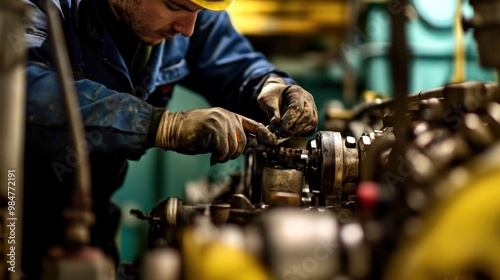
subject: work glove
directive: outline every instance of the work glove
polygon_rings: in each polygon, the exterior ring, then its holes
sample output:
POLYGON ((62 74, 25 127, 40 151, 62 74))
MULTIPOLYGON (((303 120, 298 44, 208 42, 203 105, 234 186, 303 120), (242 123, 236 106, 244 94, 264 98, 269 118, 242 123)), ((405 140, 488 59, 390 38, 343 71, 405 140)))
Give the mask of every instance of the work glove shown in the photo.
POLYGON ((260 143, 272 145, 276 145, 278 137, 262 124, 255 121, 221 108, 211 108, 209 109, 200 109, 175 112, 165 111, 161 118, 156 136, 155 145, 166 150, 172 150, 180 153, 193 155, 194 154, 212 153, 211 160, 212 165, 219 162, 224 162, 237 157, 244 151, 247 141, 247 133, 255 135, 260 143))
POLYGON ((317 109, 312 95, 301 87, 296 85, 287 85, 284 79, 275 75, 271 75, 266 81, 257 99, 260 108, 266 112, 270 121, 270 129, 280 137, 299 136, 309 136, 313 134, 317 127, 318 121, 317 109))

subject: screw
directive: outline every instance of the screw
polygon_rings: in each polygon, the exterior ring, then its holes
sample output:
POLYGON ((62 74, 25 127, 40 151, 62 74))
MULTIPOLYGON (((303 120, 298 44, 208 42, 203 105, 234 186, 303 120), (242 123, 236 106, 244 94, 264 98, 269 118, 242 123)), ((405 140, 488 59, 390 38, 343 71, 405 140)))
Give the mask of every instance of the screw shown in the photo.
POLYGON ((345 144, 347 148, 356 148, 356 140, 355 138, 351 136, 347 136, 345 140, 345 144))
POLYGON ((358 141, 358 145, 361 152, 365 152, 371 144, 371 140, 369 136, 365 135, 364 135, 360 137, 358 141))

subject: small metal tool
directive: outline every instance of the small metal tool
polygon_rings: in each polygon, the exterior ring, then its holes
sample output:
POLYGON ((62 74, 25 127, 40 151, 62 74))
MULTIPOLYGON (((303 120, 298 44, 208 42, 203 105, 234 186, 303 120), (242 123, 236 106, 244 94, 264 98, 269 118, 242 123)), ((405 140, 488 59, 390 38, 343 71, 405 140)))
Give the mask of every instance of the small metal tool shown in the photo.
MULTIPOLYGON (((244 155, 253 150, 258 151, 265 151, 270 145, 261 143, 256 135, 251 133, 246 133, 247 139, 247 143, 244 151, 244 155)), ((286 141, 290 139, 292 137, 279 137, 279 134, 281 134, 281 132, 279 129, 275 131, 272 131, 272 128, 271 130, 269 125, 265 127, 274 133, 274 134, 278 136, 278 140, 276 146, 281 144, 286 141)))

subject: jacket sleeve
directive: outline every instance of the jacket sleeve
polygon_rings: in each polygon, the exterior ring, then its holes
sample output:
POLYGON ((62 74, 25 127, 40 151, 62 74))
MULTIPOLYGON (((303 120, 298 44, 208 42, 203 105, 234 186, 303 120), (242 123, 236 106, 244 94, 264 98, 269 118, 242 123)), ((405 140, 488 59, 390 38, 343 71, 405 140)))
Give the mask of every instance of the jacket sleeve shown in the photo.
MULTIPOLYGON (((60 159, 65 157, 72 152, 68 141, 67 123, 58 82, 59 77, 52 67, 50 62, 51 50, 48 41, 45 16, 40 10, 35 7, 35 14, 33 22, 26 30, 25 34, 28 50, 28 56, 26 66, 27 92, 27 117, 26 144, 29 151, 34 153, 38 156, 60 159)), ((149 130, 154 108, 145 102, 129 94, 117 92, 109 89, 102 85, 87 79, 82 79, 74 83, 78 97, 79 107, 83 120, 89 152, 101 152, 112 153, 130 159, 138 159, 145 151, 149 130)))
POLYGON ((277 69, 260 53, 255 51, 247 39, 235 30, 227 12, 200 11, 193 35, 191 39, 187 57, 190 68, 190 75, 180 82, 185 86, 203 95, 212 105, 222 107, 258 120, 263 122, 267 121, 267 117, 257 104, 256 98, 259 93, 263 83, 269 74, 274 73, 285 78, 288 83, 295 83, 287 74, 277 69))

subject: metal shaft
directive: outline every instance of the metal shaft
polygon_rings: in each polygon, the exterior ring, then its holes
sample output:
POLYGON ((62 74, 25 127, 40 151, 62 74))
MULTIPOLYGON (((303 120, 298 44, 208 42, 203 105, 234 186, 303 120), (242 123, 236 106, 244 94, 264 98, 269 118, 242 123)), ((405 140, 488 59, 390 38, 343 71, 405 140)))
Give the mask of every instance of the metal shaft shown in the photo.
POLYGON ((65 114, 68 121, 70 144, 72 148, 76 150, 78 158, 78 164, 75 170, 74 185, 69 207, 65 210, 63 214, 66 221, 66 229, 65 238, 66 246, 76 248, 88 245, 90 241, 90 233, 89 228, 95 219, 92 210, 91 181, 89 157, 87 155, 87 143, 85 138, 82 117, 80 113, 76 90, 74 86, 74 83, 70 61, 65 40, 59 11, 52 2, 47 0, 45 3, 48 19, 50 41, 54 58, 53 65, 58 74, 61 95, 65 110, 65 114))
POLYGON ((0 84, 2 88, 0 95, 0 202, 0 219, 4 222, 0 229, 0 279, 21 279, 22 242, 23 172, 25 113, 25 77, 24 73, 25 49, 23 30, 23 21, 26 17, 26 9, 21 0, 1 0, 0 5, 0 53, 0 84))

